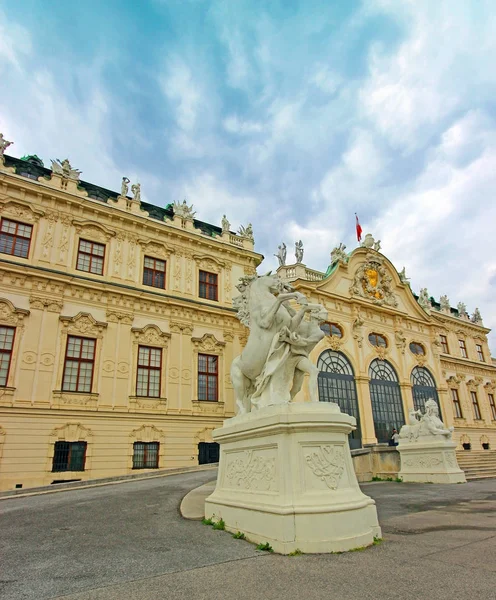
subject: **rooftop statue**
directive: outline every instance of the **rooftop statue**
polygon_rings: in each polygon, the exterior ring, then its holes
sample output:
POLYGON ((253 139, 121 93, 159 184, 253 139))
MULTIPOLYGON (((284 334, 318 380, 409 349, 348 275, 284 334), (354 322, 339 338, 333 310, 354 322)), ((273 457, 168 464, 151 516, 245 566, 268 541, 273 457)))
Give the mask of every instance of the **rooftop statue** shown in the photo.
POLYGON ((427 288, 421 288, 418 300, 418 304, 425 310, 430 310, 432 307, 431 301, 429 295, 427 288))
POLYGON ((447 440, 451 439, 454 427, 446 428, 444 424, 439 417, 439 409, 437 403, 431 398, 424 403, 424 413, 411 409, 409 415, 409 425, 404 425, 401 429, 399 435, 400 439, 407 439, 410 441, 416 441, 420 439, 425 442, 429 438, 435 441, 436 437, 441 436, 447 440))
POLYGON ((227 218, 225 214, 224 214, 221 221, 222 231, 222 233, 229 233, 230 229, 230 223, 227 218))
POLYGON ((194 220, 196 213, 193 209, 193 204, 190 206, 188 206, 186 200, 183 200, 182 203, 175 201, 172 206, 172 211, 173 209, 174 216, 178 216, 184 219, 189 220, 194 220))
POLYGON ((11 145, 13 145, 13 142, 11 142, 5 139, 2 133, 0 133, 0 156, 3 156, 6 149, 11 145))
POLYGON ((282 244, 278 246, 278 251, 274 256, 278 257, 279 265, 280 267, 286 265, 287 249, 285 243, 283 242, 282 244))
POLYGON ((399 272, 399 276, 401 283, 410 285, 409 284, 409 280, 406 275, 406 269, 404 266, 403 269, 399 272))
POLYGON ((69 179, 77 181, 81 173, 81 171, 77 169, 73 169, 68 159, 67 158, 62 161, 58 159, 55 160, 51 159, 52 167, 52 172, 60 176, 65 179, 69 179))
POLYGON ((301 264, 303 261, 304 250, 302 241, 300 240, 297 242, 295 242, 295 253, 296 263, 301 264))
POLYGON ((294 291, 292 287, 282 282, 277 276, 269 274, 260 277, 250 276, 241 278, 241 283, 237 286, 242 295, 234 299, 234 305, 238 310, 238 317, 243 324, 249 326, 250 332, 247 344, 240 356, 234 359, 231 369, 231 377, 235 392, 238 415, 266 406, 289 403, 300 389, 305 372, 310 375, 310 393, 312 401, 318 402, 317 378, 318 371, 308 358, 309 353, 325 335, 321 330, 319 324, 327 319, 327 311, 320 305, 310 305, 304 295, 294 291), (294 310, 289 304, 289 300, 295 300, 299 306, 299 311, 294 310), (311 318, 305 320, 307 312, 311 318))
POLYGON ((122 178, 121 191, 121 195, 122 197, 126 197, 128 193, 129 188, 128 184, 130 183, 130 179, 126 178, 128 177, 124 177, 122 178))
POLYGON ((374 250, 379 252, 381 249, 381 240, 378 240, 374 242, 373 248, 374 250))
POLYGON ((348 259, 347 255, 345 251, 347 246, 340 242, 339 246, 335 247, 331 252, 330 255, 331 261, 331 265, 339 261, 346 263, 348 259))
POLYGON ((461 318, 468 319, 468 315, 465 303, 460 302, 457 304, 458 316, 461 318))
POLYGON ((252 242, 254 242, 253 228, 251 223, 249 223, 245 228, 242 224, 240 227, 237 233, 239 236, 249 240, 252 242))
POLYGON ((373 249, 374 247, 375 241, 372 235, 373 234, 367 233, 361 245, 361 246, 369 249, 373 249))
POLYGON ((475 308, 471 320, 473 323, 482 325, 482 319, 481 314, 478 308, 475 308))
POLYGON ((140 185, 141 184, 137 183, 131 186, 131 190, 133 194, 133 200, 139 202, 141 202, 141 190, 140 185))
POLYGON ((450 304, 449 299, 447 295, 442 295, 440 298, 440 310, 444 312, 450 313, 450 304))

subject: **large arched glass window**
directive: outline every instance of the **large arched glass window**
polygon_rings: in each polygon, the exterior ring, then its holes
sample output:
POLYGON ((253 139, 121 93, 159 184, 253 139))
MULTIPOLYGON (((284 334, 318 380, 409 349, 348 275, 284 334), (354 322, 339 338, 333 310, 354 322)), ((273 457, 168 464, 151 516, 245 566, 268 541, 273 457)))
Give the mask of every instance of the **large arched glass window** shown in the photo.
POLYGON ((319 395, 320 401, 327 402, 334 402, 338 404, 342 412, 346 413, 355 417, 357 422, 357 429, 349 435, 350 448, 361 448, 360 416, 359 415, 356 386, 353 369, 349 361, 343 353, 326 349, 320 356, 317 363, 317 366, 320 372, 318 377, 319 395))
POLYGON ((431 398, 435 400, 438 406, 440 414, 441 416, 441 411, 435 381, 429 370, 424 367, 417 366, 412 370, 411 377, 412 391, 414 407, 416 410, 423 409, 425 401, 431 398))
POLYGON ((384 360, 374 359, 369 367, 370 387, 370 392, 375 431, 376 437, 379 443, 386 442, 391 438, 393 428, 399 430, 405 421, 400 389, 396 372, 390 363, 384 360))

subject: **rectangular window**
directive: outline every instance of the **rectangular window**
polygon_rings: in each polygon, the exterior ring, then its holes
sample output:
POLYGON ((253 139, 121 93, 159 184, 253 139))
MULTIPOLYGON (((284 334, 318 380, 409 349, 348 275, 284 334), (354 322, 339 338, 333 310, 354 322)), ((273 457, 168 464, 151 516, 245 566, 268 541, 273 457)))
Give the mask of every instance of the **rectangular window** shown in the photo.
POLYGON ((199 354, 198 357, 198 399, 202 401, 218 401, 218 357, 213 355, 199 354))
POLYGON ((454 408, 455 418, 463 418, 463 416, 459 397, 457 389, 451 389, 452 400, 454 408))
POLYGON ((0 253, 3 253, 19 257, 26 258, 28 257, 32 232, 32 226, 27 224, 20 223, 6 219, 2 219, 0 229, 0 253))
POLYGON ((217 282, 218 278, 217 274, 204 271, 199 271, 199 297, 211 300, 218 301, 218 287, 217 282))
POLYGON ((490 407, 491 415, 492 420, 496 421, 496 408, 494 396, 492 393, 488 394, 488 398, 490 407))
POLYGON ((464 358, 468 358, 465 341, 463 339, 459 339, 459 345, 461 353, 461 356, 464 358))
POLYGON ((145 285, 163 289, 165 289, 166 261, 165 261, 145 256, 144 260, 143 283, 145 285))
POLYGON ((444 335, 440 335, 440 339, 443 353, 449 354, 449 349, 447 341, 447 337, 444 335))
POLYGON ((15 328, 12 327, 0 326, 0 387, 6 387, 10 369, 15 332, 15 328))
POLYGON ((96 340, 92 339, 73 336, 68 336, 65 360, 62 387, 62 391, 79 392, 91 392, 95 355, 95 350, 96 340))
POLYGON ((474 391, 470 391, 473 408, 474 416, 475 420, 481 420, 481 416, 480 409, 478 402, 477 393, 474 391))
POLYGON ((105 245, 81 239, 79 241, 79 245, 76 269, 82 271, 94 274, 103 275, 103 271, 105 254, 105 245))
POLYGON ((85 471, 85 461, 87 442, 55 442, 54 456, 53 459, 52 472, 75 471, 85 471))
POLYGON ((141 469, 158 468, 159 456, 159 443, 157 442, 146 443, 142 442, 135 442, 133 446, 133 469, 141 469))
POLYGON ((139 346, 138 351, 137 379, 136 392, 136 396, 153 397, 160 397, 161 377, 162 349, 142 346, 139 346))
POLYGON ((483 362, 485 361, 483 352, 482 345, 478 344, 476 344, 476 348, 479 360, 483 362))

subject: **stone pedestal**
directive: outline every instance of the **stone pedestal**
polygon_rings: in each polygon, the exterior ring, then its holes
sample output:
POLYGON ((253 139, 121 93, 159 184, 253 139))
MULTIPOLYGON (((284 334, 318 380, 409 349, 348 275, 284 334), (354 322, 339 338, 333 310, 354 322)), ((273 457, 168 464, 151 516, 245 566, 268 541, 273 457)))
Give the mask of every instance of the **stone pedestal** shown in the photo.
POLYGON ((269 543, 276 552, 287 554, 297 549, 307 553, 325 553, 343 551, 372 544, 374 537, 381 535, 374 501, 360 491, 354 471, 347 436, 355 425, 354 417, 341 413, 337 405, 329 403, 293 403, 267 407, 251 413, 226 420, 223 427, 212 432, 214 440, 220 444, 220 459, 218 479, 214 493, 205 500, 205 514, 206 518, 223 519, 227 530, 233 532, 242 531, 248 540, 257 543, 269 543))
POLYGON ((465 483, 466 479, 463 471, 459 468, 455 452, 456 444, 450 440, 433 438, 433 436, 422 436, 415 440, 401 439, 397 448, 400 454, 401 466, 399 476, 406 482, 441 483, 465 483))

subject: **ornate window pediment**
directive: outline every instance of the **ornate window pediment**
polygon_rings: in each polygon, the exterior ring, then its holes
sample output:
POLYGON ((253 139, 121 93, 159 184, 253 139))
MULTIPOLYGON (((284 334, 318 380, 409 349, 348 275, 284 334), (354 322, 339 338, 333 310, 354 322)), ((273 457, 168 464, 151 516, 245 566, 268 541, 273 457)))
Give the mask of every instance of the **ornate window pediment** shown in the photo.
POLYGON ((158 442, 162 441, 165 437, 165 432, 151 424, 147 424, 135 429, 130 433, 130 437, 133 441, 150 442, 158 442))
POLYGON ((3 217, 8 217, 7 216, 17 220, 25 221, 31 223, 37 223, 39 219, 45 215, 45 212, 26 203, 19 201, 6 201, 8 202, 3 202, 0 211, 3 217))
POLYGON ((25 317, 29 315, 31 311, 24 309, 20 309, 15 307, 12 302, 4 298, 0 298, 0 322, 6 324, 17 326, 21 325, 25 317))
POLYGON ((64 441, 86 441, 94 435, 91 430, 85 427, 80 423, 68 423, 53 430, 50 435, 52 439, 52 443, 57 440, 64 441))
POLYGON ((75 227, 78 235, 104 243, 108 242, 113 237, 117 234, 115 231, 100 223, 88 220, 73 220, 72 223, 75 227))
POLYGON ((90 313, 80 312, 75 317, 60 316, 59 318, 68 334, 81 335, 85 335, 93 337, 102 337, 102 332, 109 325, 106 323, 97 321, 90 313))
POLYGON ((151 240, 143 239, 138 239, 138 243, 141 247, 146 255, 150 255, 158 258, 167 259, 170 255, 175 253, 174 248, 163 243, 151 240))
POLYGON ((393 279, 384 265, 383 259, 375 253, 368 253, 366 256, 366 262, 361 264, 356 271, 353 283, 350 287, 350 294, 353 296, 358 296, 369 300, 378 305, 386 305, 395 307, 399 304, 393 290, 393 279))
POLYGON ((213 353, 222 354, 224 350, 226 343, 221 341, 217 340, 214 335, 210 334, 205 334, 200 338, 190 338, 193 344, 198 352, 213 353))
POLYGON ((225 263, 217 259, 207 255, 200 255, 196 254, 192 256, 200 269, 208 272, 219 273, 221 272, 223 267, 225 267, 225 263))
POLYGON ((167 347, 171 335, 162 331, 157 325, 151 324, 141 328, 132 328, 131 330, 138 344, 143 345, 160 347, 164 348, 167 347))

